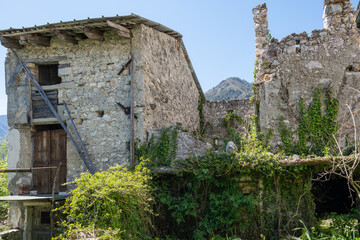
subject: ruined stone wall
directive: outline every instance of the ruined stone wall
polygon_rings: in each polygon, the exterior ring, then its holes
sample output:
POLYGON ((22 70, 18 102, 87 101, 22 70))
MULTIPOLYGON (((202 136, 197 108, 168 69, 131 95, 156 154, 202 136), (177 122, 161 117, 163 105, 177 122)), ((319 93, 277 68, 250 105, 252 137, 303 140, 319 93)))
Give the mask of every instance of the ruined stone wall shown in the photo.
MULTIPOLYGON (((115 32, 104 32, 105 41, 97 41, 88 39, 79 41, 76 45, 62 41, 54 37, 51 41, 51 46, 47 48, 41 47, 27 46, 23 49, 17 51, 18 55, 25 61, 32 72, 36 75, 36 64, 57 60, 60 65, 59 72, 61 79, 61 84, 50 86, 43 86, 44 90, 52 88, 58 89, 58 111, 64 120, 68 120, 61 104, 64 99, 75 122, 91 158, 95 165, 96 169, 105 169, 113 165, 121 163, 128 159, 129 152, 126 145, 130 138, 130 118, 115 102, 116 100, 126 106, 130 106, 129 92, 130 88, 129 69, 119 76, 119 70, 130 59, 130 40, 118 37, 115 32)), ((9 126, 16 128, 26 123, 25 91, 22 82, 25 76, 23 71, 19 77, 20 82, 13 87, 7 86, 8 102, 8 110, 9 126)), ((67 151, 67 180, 71 181, 82 172, 87 170, 73 145, 68 138, 67 151)), ((17 64, 13 55, 9 52, 6 62, 7 66, 6 73, 8 82, 17 64)), ((36 124, 44 124, 51 123, 51 119, 41 119, 33 122, 36 124)), ((9 162, 14 162, 14 167, 17 163, 14 158, 9 158, 9 162)), ((21 135, 17 144, 22 145, 22 139, 21 135)), ((17 161, 24 162, 24 158, 17 161)), ((12 145, 17 143, 10 143, 12 145)))
POLYGON ((180 47, 180 43, 174 38, 164 33, 159 32, 142 24, 141 39, 142 53, 141 64, 143 92, 143 100, 142 104, 144 108, 143 116, 144 118, 144 129, 157 129, 165 127, 178 125, 187 130, 194 131, 199 128, 199 113, 198 109, 199 91, 197 88, 185 57, 180 47))
MULTIPOLYGON (((314 92, 319 86, 322 90, 331 89, 334 95, 340 102, 338 121, 345 126, 342 135, 353 131, 346 104, 349 104, 354 112, 359 108, 359 93, 356 91, 360 89, 359 35, 355 23, 354 10, 348 0, 324 0, 324 30, 314 30, 310 35, 305 32, 298 34, 292 34, 279 41, 274 38, 269 40, 267 25, 267 10, 265 4, 261 4, 253 10, 255 26, 256 56, 256 81, 259 121, 261 129, 264 133, 269 129, 275 130, 272 145, 280 144, 278 130, 278 120, 280 116, 284 117, 285 121, 294 131, 297 127, 299 122, 298 107, 299 98, 303 98, 305 105, 309 105, 312 100, 314 92)), ((356 116, 357 125, 360 126, 360 119, 356 116)))
MULTIPOLYGON (((223 137, 227 136, 227 132, 224 126, 224 120, 228 112, 233 112, 238 115, 243 119, 250 123, 250 118, 254 113, 254 104, 250 103, 250 99, 235 99, 237 100, 208 101, 204 104, 203 113, 205 121, 205 134, 210 137, 223 137)), ((238 130, 246 131, 242 128, 238 130)))

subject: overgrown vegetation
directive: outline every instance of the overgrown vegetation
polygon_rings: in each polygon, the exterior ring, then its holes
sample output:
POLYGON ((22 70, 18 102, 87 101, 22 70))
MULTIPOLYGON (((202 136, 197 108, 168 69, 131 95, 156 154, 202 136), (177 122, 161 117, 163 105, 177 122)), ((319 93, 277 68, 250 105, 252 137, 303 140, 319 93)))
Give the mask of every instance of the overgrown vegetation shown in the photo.
POLYGON ((307 240, 327 239, 332 240, 360 240, 360 231, 359 218, 360 220, 359 210, 352 209, 352 212, 348 214, 342 214, 330 213, 326 219, 327 220, 323 220, 319 226, 309 228, 304 225, 304 226, 300 228, 302 230, 302 234, 300 239, 307 240))
POLYGON ((175 159, 177 147, 176 141, 178 134, 179 129, 176 127, 168 127, 170 128, 165 128, 161 130, 159 136, 156 136, 154 133, 150 138, 149 143, 143 143, 137 146, 136 147, 135 155, 136 159, 147 159, 151 160, 147 162, 149 167, 170 166, 173 159, 175 159))
POLYGON ((328 155, 337 155, 338 152, 334 136, 338 129, 338 124, 336 121, 338 110, 338 102, 336 98, 331 97, 331 92, 328 88, 325 92, 325 99, 322 98, 321 88, 319 86, 315 91, 313 99, 310 105, 307 108, 301 98, 298 103, 299 113, 299 119, 300 119, 298 128, 294 131, 290 130, 286 125, 283 117, 279 117, 279 132, 283 145, 283 149, 286 154, 313 155, 321 156, 328 155))
POLYGON ((299 224, 299 219, 303 219, 309 224, 314 222, 314 206, 311 195, 308 173, 308 169, 302 168, 286 169, 280 166, 279 156, 270 154, 263 148, 253 146, 244 146, 243 151, 238 153, 218 153, 210 152, 200 157, 190 158, 184 161, 176 161, 173 165, 178 175, 158 175, 154 177, 155 195, 159 217, 155 218, 155 224, 157 231, 157 236, 164 237, 172 237, 182 239, 222 239, 238 237, 250 239, 260 239, 262 234, 271 239, 277 239, 280 232, 292 233, 294 228, 299 224), (275 212, 268 212, 271 208, 275 212))
MULTIPOLYGON (((232 141, 238 146, 239 152, 208 152, 198 157, 193 157, 183 160, 175 160, 178 128, 164 128, 157 136, 153 135, 148 143, 137 146, 136 156, 141 162, 133 171, 119 167, 92 176, 85 174, 75 181, 76 187, 71 198, 65 203, 65 212, 70 216, 63 224, 64 230, 60 237, 98 237, 104 239, 230 239, 236 238, 253 239, 278 239, 284 237, 290 237, 301 239, 359 239, 359 211, 346 215, 329 215, 327 226, 317 224, 314 199, 311 191, 313 174, 323 170, 324 166, 311 167, 301 166, 284 167, 281 162, 284 157, 283 152, 272 154, 266 145, 272 134, 271 130, 260 137, 255 121, 249 124, 232 111, 225 116, 224 125, 232 141), (144 166, 154 169, 165 166, 173 168, 171 173, 154 173, 149 177, 149 169, 144 166)), ((331 140, 338 128, 336 121, 338 104, 328 91, 322 100, 320 88, 315 91, 313 101, 307 108, 301 99, 299 105, 300 124, 296 131, 289 130, 286 126, 284 120, 280 120, 279 129, 283 142, 285 153, 326 155, 332 153, 335 143, 331 140)))
MULTIPOLYGON (((0 137, 0 169, 7 169, 8 167, 8 145, 7 138, 1 139, 0 137)), ((7 182, 7 174, 5 173, 0 173, 0 196, 4 196, 9 195, 8 187, 7 182)), ((8 213, 8 202, 4 201, 0 201, 0 221, 4 221, 7 217, 8 213)), ((0 226, 0 230, 2 230, 7 227, 5 226, 0 226)))
POLYGON ((71 195, 66 201, 64 207, 59 210, 68 216, 62 223, 62 233, 56 239, 77 239, 86 238, 109 239, 143 239, 150 235, 152 228, 151 219, 152 215, 151 204, 152 200, 150 192, 149 182, 151 178, 149 174, 149 170, 144 166, 146 162, 144 161, 132 169, 127 169, 122 166, 112 167, 107 171, 99 172, 92 175, 88 173, 84 173, 72 183, 77 187, 71 191, 71 195))

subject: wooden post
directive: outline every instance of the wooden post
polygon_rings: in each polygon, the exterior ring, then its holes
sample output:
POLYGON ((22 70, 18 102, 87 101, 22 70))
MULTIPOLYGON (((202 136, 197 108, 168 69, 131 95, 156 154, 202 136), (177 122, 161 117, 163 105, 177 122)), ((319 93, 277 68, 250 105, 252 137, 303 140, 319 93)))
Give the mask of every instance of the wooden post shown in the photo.
POLYGON ((52 191, 52 206, 50 214, 51 232, 51 236, 52 238, 55 237, 55 221, 54 217, 55 201, 55 193, 57 180, 59 173, 61 165, 61 162, 60 162, 57 168, 53 184, 52 191))

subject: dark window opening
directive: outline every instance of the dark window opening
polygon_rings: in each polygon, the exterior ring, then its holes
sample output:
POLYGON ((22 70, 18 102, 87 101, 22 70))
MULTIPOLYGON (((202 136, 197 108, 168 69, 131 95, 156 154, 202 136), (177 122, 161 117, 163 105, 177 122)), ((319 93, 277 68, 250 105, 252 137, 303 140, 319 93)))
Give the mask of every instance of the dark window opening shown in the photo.
POLYGON ((42 210, 40 218, 40 223, 43 224, 50 224, 50 212, 48 212, 48 211, 44 212, 42 210))
POLYGON ((59 124, 51 124, 49 125, 35 125, 35 131, 37 132, 50 130, 54 130, 63 129, 61 125, 59 124))
POLYGON ((335 212, 339 214, 345 214, 350 213, 350 209, 356 207, 356 205, 352 203, 356 201, 356 196, 353 191, 350 193, 346 179, 336 176, 332 175, 329 180, 325 181, 313 181, 312 187, 312 191, 316 207, 316 213, 318 217, 322 217, 328 213, 335 212))
POLYGON ((44 85, 51 85, 58 84, 61 82, 61 78, 58 75, 58 64, 48 64, 46 65, 38 65, 39 75, 39 84, 44 85))
POLYGON ((300 40, 295 40, 296 46, 296 53, 300 53, 301 51, 300 44, 300 40))

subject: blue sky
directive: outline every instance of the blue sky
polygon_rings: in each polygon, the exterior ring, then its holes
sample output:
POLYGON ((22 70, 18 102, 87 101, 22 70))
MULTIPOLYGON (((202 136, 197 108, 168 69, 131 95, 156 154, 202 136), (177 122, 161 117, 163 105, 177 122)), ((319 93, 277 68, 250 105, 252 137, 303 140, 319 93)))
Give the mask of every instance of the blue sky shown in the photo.
MULTIPOLYGON (((270 31, 273 37, 280 39, 292 33, 310 32, 314 29, 320 29, 324 26, 322 21, 323 1, 319 0, 223 0, 113 0, 89 1, 74 0, 50 1, 35 0, 30 1, 20 0, 16 1, 2 1, 0 12, 0 29, 7 29, 13 27, 31 26, 62 21, 92 17, 123 15, 134 13, 167 26, 181 33, 188 52, 204 92, 212 88, 228 77, 239 77, 251 82, 255 55, 253 22, 252 15, 252 8, 263 2, 267 2, 270 31)), ((4 77, 4 61, 6 53, 6 49, 0 45, 0 115, 6 114, 6 99, 4 77)), ((358 4, 358 0, 352 0, 354 7, 358 4)))

